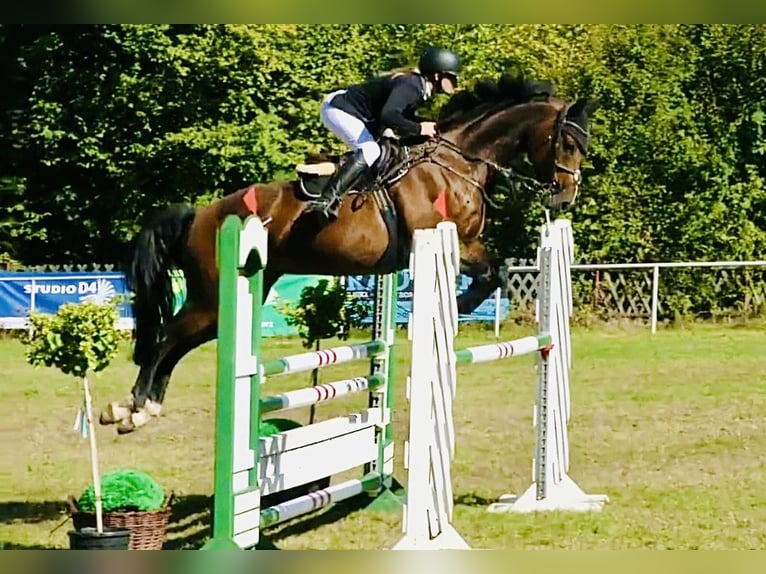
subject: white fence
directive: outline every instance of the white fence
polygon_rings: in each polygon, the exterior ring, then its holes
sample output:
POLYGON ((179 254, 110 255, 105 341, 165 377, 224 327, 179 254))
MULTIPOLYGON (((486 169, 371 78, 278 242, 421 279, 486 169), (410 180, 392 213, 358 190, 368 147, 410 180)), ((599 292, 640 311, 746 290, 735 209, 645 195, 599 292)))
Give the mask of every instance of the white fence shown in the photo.
MULTIPOLYGON (((759 268, 766 272, 766 261, 752 261, 672 262, 597 264, 575 264, 571 266, 575 281, 582 290, 582 273, 591 273, 593 292, 602 293, 599 303, 607 307, 617 315, 632 318, 648 318, 652 333, 656 332, 659 311, 663 308, 663 301, 659 291, 662 269, 708 269, 719 273, 715 280, 716 291, 720 293, 727 284, 736 280, 732 270, 759 268), (626 278, 626 272, 642 272, 642 277, 632 281, 626 278)), ((533 265, 518 265, 516 261, 507 260, 508 288, 514 307, 524 307, 530 305, 536 294, 536 271, 533 265)), ((747 289, 748 293, 741 303, 744 308, 758 308, 766 304, 766 282, 756 278, 747 289)), ((581 301, 587 297, 580 293, 578 297, 581 301)), ((589 298, 595 300, 597 295, 589 298)))

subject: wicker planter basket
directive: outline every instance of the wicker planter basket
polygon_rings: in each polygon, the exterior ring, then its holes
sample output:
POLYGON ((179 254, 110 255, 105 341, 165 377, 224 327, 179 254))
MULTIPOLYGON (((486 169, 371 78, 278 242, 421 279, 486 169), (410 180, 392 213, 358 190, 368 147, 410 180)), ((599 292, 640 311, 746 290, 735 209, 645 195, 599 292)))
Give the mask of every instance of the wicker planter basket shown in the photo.
MULTIPOLYGON (((103 513, 103 523, 105 527, 111 527, 122 528, 130 530, 130 537, 129 550, 161 550, 165 539, 167 527, 171 511, 171 504, 175 494, 170 493, 161 509, 150 511, 112 511, 103 513)), ((89 526, 96 527, 96 514, 79 510, 76 499, 71 496, 67 498, 74 527, 76 531, 89 526)))

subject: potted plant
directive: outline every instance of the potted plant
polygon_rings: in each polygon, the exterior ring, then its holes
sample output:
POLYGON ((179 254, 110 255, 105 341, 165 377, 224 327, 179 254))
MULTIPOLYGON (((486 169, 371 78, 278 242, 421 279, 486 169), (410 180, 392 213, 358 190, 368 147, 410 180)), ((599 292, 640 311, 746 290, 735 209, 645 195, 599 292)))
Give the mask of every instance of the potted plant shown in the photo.
POLYGON ((116 328, 116 323, 119 317, 116 299, 106 305, 89 302, 78 304, 63 304, 55 314, 49 315, 33 312, 29 316, 30 328, 24 339, 27 361, 34 366, 56 367, 65 374, 75 376, 82 382, 83 402, 78 418, 79 429, 89 440, 94 493, 95 527, 89 526, 70 533, 70 548, 104 548, 115 549, 128 547, 130 532, 123 528, 105 527, 103 523, 102 495, 96 443, 93 424, 91 391, 88 375, 104 370, 116 354, 120 335, 116 328))
MULTIPOLYGON (((173 493, 166 497, 162 488, 157 481, 145 472, 134 469, 117 469, 104 474, 101 478, 101 483, 104 527, 127 529, 130 533, 129 550, 161 550, 165 539, 173 493)), ((71 495, 68 500, 73 522, 76 532, 96 525, 96 504, 95 484, 90 484, 77 500, 71 495)))

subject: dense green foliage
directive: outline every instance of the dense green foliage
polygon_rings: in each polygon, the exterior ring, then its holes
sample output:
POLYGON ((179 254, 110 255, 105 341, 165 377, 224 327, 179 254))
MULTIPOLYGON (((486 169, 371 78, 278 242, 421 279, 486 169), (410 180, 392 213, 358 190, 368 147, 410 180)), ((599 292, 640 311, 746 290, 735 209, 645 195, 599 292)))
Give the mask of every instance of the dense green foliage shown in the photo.
POLYGON ((312 348, 317 341, 336 337, 343 341, 348 338, 352 328, 361 328, 363 318, 373 310, 363 301, 355 298, 349 294, 345 286, 338 281, 331 282, 323 278, 314 286, 308 286, 303 289, 296 305, 286 302, 278 309, 284 315, 288 324, 296 327, 305 348, 312 348))
POLYGON ((119 316, 116 304, 68 303, 61 306, 56 314, 31 313, 29 317, 31 330, 25 337, 27 362, 35 366, 57 367, 65 374, 81 378, 87 374, 101 371, 107 367, 116 354, 121 335, 116 326, 119 316))
MULTIPOLYGON (((13 258, 24 263, 112 261, 126 255, 132 235, 153 209, 178 201, 204 203, 251 182, 286 177, 308 149, 343 148, 320 124, 317 109, 324 93, 391 67, 413 64, 424 45, 439 44, 455 48, 465 60, 464 85, 513 67, 532 77, 553 79, 562 98, 597 97, 603 104, 592 120, 593 139, 581 200, 573 216, 580 258, 595 262, 677 260, 763 259, 766 234, 766 101, 766 28, 762 25, 311 25, 104 25, 56 27, 0 26, 0 64, 5 79, 0 118, 0 258, 13 258)), ((486 233, 504 257, 532 255, 541 209, 531 198, 499 186, 496 191, 504 212, 492 214, 486 233)), ((695 281, 692 291, 705 289, 695 281)))

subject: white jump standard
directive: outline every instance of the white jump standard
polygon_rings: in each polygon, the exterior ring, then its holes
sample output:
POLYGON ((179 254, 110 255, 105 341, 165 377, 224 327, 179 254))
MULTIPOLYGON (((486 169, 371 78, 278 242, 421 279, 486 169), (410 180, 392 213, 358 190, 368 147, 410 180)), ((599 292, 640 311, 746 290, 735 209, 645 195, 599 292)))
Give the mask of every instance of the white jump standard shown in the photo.
POLYGON ((553 510, 576 511, 600 511, 609 499, 607 495, 588 495, 569 476, 569 454, 568 427, 571 411, 569 380, 572 356, 569 323, 572 311, 571 265, 575 254, 571 222, 563 218, 542 226, 538 254, 538 291, 536 303, 537 323, 541 332, 550 334, 552 347, 538 355, 538 389, 533 415, 533 426, 536 432, 536 443, 532 467, 532 485, 519 497, 509 494, 501 496, 499 501, 489 506, 489 512, 524 512, 553 510))
MULTIPOLYGON (((411 335, 413 342, 411 393, 416 384, 415 373, 427 383, 435 366, 451 384, 434 387, 434 398, 441 393, 450 399, 455 397, 455 364, 472 364, 505 359, 533 353, 537 353, 538 387, 533 416, 536 443, 533 459, 532 485, 520 497, 505 495, 487 508, 491 512, 524 512, 550 510, 599 511, 608 500, 607 495, 588 495, 581 490, 569 475, 569 448, 567 430, 570 415, 569 370, 571 363, 569 323, 572 311, 572 294, 570 268, 573 256, 572 230, 569 220, 557 220, 542 227, 538 255, 537 334, 516 340, 454 350, 454 339, 457 329, 454 287, 459 258, 456 254, 456 232, 454 224, 445 222, 429 232, 442 236, 431 243, 445 248, 440 255, 425 251, 413 253, 416 287, 423 285, 423 301, 420 306, 413 305, 411 333, 431 330, 431 352, 426 342, 420 343, 416 353, 416 337, 411 335), (430 286, 431 276, 440 279, 436 288, 430 286), (429 278, 417 283, 418 274, 425 274, 429 278), (440 308, 433 312, 429 302, 440 308)), ((416 532, 408 532, 410 546, 423 546, 423 541, 435 536, 434 516, 451 527, 451 498, 449 504, 439 506, 435 504, 413 517, 410 507, 404 525, 419 524, 416 532), (427 520, 430 526, 427 530, 423 525, 427 520)), ((448 408, 433 411, 448 417, 441 434, 437 425, 430 452, 449 447, 448 452, 453 453, 454 443, 445 444, 441 436, 452 438, 451 402, 448 408)), ((449 458, 443 456, 434 463, 431 455, 433 468, 448 469, 449 458)), ((447 471, 447 484, 439 485, 436 491, 452 493, 447 471)), ((411 419, 410 440, 413 434, 412 426, 416 421, 411 419)), ((409 460, 421 459, 410 454, 409 460)), ((448 537, 455 538, 447 528, 448 537)), ((432 482, 437 474, 432 470, 432 482)))
POLYGON ((405 467, 408 471, 407 496, 403 516, 403 538, 394 546, 394 550, 435 549, 466 549, 471 548, 452 526, 453 496, 451 477, 451 463, 455 450, 455 435, 452 411, 456 390, 455 356, 453 346, 458 316, 455 295, 455 271, 459 265, 457 235, 444 235, 433 229, 415 231, 409 270, 413 279, 413 301, 409 324, 409 337, 412 342, 411 368, 407 383, 410 416, 408 439, 405 450, 405 467), (445 257, 450 260, 449 265, 444 264, 445 257))

